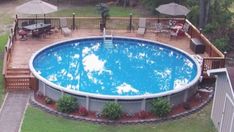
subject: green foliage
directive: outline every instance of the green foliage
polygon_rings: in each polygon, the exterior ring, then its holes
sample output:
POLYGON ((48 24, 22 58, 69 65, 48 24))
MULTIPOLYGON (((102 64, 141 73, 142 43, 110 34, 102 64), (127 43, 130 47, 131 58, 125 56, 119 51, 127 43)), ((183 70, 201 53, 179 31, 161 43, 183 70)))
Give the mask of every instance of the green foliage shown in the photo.
POLYGON ((106 19, 110 16, 109 13, 109 8, 106 4, 102 3, 101 3, 97 5, 97 10, 100 12, 103 22, 107 20, 106 19))
POLYGON ((170 105, 168 101, 162 98, 159 98, 152 100, 151 105, 151 112, 156 115, 160 117, 166 116, 171 110, 171 109, 170 105))
POLYGON ((216 30, 218 25, 216 24, 218 23, 210 23, 208 24, 207 24, 203 30, 204 33, 212 33, 216 30))
MULTIPOLYGON (((0 35, 0 53, 3 57, 4 51, 4 49, 6 44, 8 40, 8 34, 2 34, 4 35, 0 35)), ((0 79, 0 85, 1 83, 0 88, 0 105, 2 103, 4 95, 3 79, 3 77, 1 74, 0 79)), ((3 61, 0 61, 0 72, 2 73, 3 61)))
POLYGON ((102 114, 103 116, 109 119, 114 120, 115 120, 121 117, 121 114, 122 112, 120 104, 113 102, 109 102, 107 103, 106 103, 103 109, 102 114))
POLYGON ((198 23, 199 17, 199 6, 197 5, 195 5, 191 7, 191 10, 187 17, 187 19, 195 25, 198 25, 199 21, 198 23))
POLYGON ((62 112, 67 113, 73 112, 77 107, 78 109, 78 104, 76 98, 72 96, 65 95, 63 96, 59 99, 57 103, 57 107, 58 111, 62 112))
POLYGON ((48 104, 52 104, 53 102, 53 100, 51 98, 47 97, 45 97, 45 103, 48 104))
MULTIPOLYGON (((213 4, 211 5, 210 9, 210 13, 209 22, 212 23, 218 23, 216 24, 220 27, 225 27, 231 24, 232 20, 232 18, 233 14, 228 10, 226 6, 227 6, 226 4, 230 2, 225 2, 226 0, 224 1, 222 0, 215 0, 213 4)), ((228 0, 226 1, 230 1, 228 0)))
POLYGON ((227 37, 223 37, 225 38, 219 38, 214 40, 214 45, 220 50, 224 52, 225 51, 229 51, 230 49, 228 44, 229 40, 229 38, 227 37))
POLYGON ((3 51, 8 39, 8 34, 2 34, 4 35, 0 35, 0 53, 3 53, 3 51))

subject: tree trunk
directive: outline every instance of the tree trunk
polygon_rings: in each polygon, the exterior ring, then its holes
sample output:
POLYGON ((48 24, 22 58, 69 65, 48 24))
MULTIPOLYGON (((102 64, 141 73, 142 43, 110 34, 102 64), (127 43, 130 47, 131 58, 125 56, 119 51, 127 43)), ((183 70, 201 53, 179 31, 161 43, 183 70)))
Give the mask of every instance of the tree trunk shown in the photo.
POLYGON ((199 10, 199 27, 202 28, 204 27, 205 13, 205 0, 199 0, 200 9, 199 10))
POLYGON ((210 0, 199 0, 199 7, 200 5, 199 14, 199 27, 204 28, 205 25, 207 24, 209 15, 210 4, 210 0))
POLYGON ((209 14, 210 4, 210 0, 206 0, 206 7, 205 14, 204 27, 208 22, 209 14))

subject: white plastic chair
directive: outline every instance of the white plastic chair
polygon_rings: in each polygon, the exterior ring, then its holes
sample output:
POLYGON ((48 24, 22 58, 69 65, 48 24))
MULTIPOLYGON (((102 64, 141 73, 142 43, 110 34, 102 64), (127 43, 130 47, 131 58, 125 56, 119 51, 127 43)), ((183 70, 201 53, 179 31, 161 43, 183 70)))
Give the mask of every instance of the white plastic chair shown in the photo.
POLYGON ((67 20, 64 18, 60 18, 60 24, 61 30, 64 35, 64 36, 68 36, 71 35, 71 31, 68 27, 67 24, 67 20))
POLYGON ((137 34, 144 35, 146 30, 146 18, 140 18, 139 20, 139 24, 137 32, 137 34))

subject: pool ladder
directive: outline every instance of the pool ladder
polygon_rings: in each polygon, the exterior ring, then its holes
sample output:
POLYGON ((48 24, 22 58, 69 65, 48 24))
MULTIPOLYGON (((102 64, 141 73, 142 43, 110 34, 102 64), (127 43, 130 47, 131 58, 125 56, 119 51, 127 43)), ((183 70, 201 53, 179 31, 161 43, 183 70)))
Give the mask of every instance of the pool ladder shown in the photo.
POLYGON ((113 38, 112 33, 108 34, 106 34, 106 31, 104 27, 103 33, 103 37, 104 47, 108 49, 114 48, 113 42, 113 38))

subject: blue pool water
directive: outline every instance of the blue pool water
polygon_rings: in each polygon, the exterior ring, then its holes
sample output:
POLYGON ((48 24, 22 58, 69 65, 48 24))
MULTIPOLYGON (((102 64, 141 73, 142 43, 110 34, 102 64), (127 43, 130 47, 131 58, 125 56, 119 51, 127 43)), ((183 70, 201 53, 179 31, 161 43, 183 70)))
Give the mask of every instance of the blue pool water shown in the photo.
POLYGON ((197 67, 194 61, 185 54, 175 49, 151 42, 140 40, 114 38, 112 48, 107 48, 105 44, 103 44, 103 39, 99 38, 89 39, 72 41, 56 45, 43 50, 38 54, 36 56, 33 61, 33 66, 38 74, 45 79, 57 85, 67 89, 95 94, 108 95, 114 95, 127 96, 142 95, 160 93, 180 88, 192 81, 197 76, 197 67))

